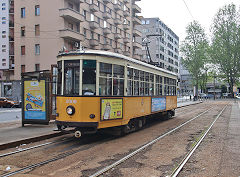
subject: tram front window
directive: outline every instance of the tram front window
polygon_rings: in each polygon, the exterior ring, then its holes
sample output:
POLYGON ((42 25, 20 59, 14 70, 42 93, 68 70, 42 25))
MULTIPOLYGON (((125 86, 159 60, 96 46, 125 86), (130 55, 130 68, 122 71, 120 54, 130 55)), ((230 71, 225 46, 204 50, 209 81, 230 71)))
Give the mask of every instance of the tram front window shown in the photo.
POLYGON ((80 69, 80 64, 79 60, 77 61, 65 61, 64 66, 65 64, 64 75, 65 80, 64 89, 64 94, 69 95, 79 95, 79 78, 80 74, 79 67, 80 69))
POLYGON ((82 95, 96 95, 96 61, 94 60, 83 60, 83 69, 82 86, 82 95))

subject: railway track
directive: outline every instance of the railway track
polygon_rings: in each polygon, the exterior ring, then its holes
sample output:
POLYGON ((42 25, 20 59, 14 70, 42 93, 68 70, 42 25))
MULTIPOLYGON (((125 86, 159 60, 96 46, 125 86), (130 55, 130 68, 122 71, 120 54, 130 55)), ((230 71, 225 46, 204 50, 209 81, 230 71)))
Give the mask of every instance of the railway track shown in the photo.
MULTIPOLYGON (((93 176, 98 176, 105 173, 106 172, 116 166, 130 158, 140 152, 147 147, 155 143, 164 137, 179 129, 192 121, 198 118, 209 111, 214 108, 212 106, 211 108, 207 110, 202 112, 196 116, 189 120, 183 123, 177 127, 163 134, 157 138, 148 143, 147 143, 135 151, 123 158, 107 167, 99 171, 92 175, 93 176)), ((73 150, 67 151, 69 152, 62 153, 54 157, 47 160, 42 161, 38 163, 32 164, 24 167, 16 171, 3 174, 1 177, 13 176, 13 175, 17 174, 22 173, 25 171, 35 169, 46 164, 59 160, 74 154, 79 152, 82 150, 81 147, 80 148, 73 150)), ((89 147, 94 145, 98 145, 101 143, 107 142, 104 139, 103 142, 99 142, 91 144, 90 145, 89 147)))
POLYGON ((173 177, 179 176, 178 175, 181 171, 184 166, 193 154, 195 150, 199 147, 200 144, 204 139, 210 130, 221 115, 228 105, 226 105, 220 112, 216 117, 214 120, 207 129, 203 134, 202 132, 202 134, 198 139, 198 141, 196 141, 194 146, 192 148, 182 160, 174 170, 170 176, 173 177))
POLYGON ((194 120, 213 109, 213 107, 212 107, 207 110, 201 113, 189 120, 185 122, 171 130, 165 133, 151 141, 142 146, 131 153, 127 155, 119 160, 104 168, 91 175, 90 177, 96 177, 102 175, 108 171, 112 169, 120 164, 124 162, 132 157, 145 149, 150 146, 157 142, 166 136, 181 128, 189 123, 194 120))
POLYGON ((25 148, 21 149, 23 148, 17 150, 1 154, 0 153, 0 158, 9 156, 19 153, 26 151, 32 150, 35 149, 46 146, 54 144, 68 142, 72 140, 74 138, 70 137, 72 138, 66 140, 65 138, 59 141, 55 141, 44 143, 38 145, 32 146, 25 148))

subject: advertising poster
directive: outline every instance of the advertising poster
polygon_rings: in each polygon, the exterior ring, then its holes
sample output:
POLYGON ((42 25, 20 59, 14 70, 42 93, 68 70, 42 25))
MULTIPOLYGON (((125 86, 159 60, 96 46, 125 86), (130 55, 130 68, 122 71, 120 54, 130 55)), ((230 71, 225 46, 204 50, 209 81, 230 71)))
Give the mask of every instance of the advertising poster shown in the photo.
POLYGON ((42 80, 38 81, 24 81, 24 106, 25 120, 29 119, 34 120, 46 120, 46 107, 45 88, 45 80, 42 80))
POLYGON ((156 112, 164 110, 166 110, 166 98, 164 97, 160 97, 162 98, 152 98, 152 110, 150 111, 155 112, 156 112))
POLYGON ((123 100, 121 99, 101 99, 101 120, 108 120, 119 119, 123 118, 123 100))

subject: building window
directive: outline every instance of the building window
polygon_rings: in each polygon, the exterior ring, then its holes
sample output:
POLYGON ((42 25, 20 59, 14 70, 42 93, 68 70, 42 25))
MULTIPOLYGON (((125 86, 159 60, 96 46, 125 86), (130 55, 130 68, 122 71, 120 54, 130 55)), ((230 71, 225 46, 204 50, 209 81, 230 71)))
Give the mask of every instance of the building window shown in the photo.
POLYGON ((21 46, 21 55, 25 55, 25 46, 21 46))
POLYGON ((21 72, 24 73, 25 71, 25 65, 21 65, 21 72))
POLYGON ((40 14, 40 7, 41 6, 37 5, 35 7, 35 16, 39 16, 40 14))
POLYGON ((35 44, 35 55, 40 55, 40 44, 35 44))
POLYGON ((98 34, 98 40, 100 43, 100 34, 98 34))
POLYGON ((86 10, 83 10, 83 15, 86 21, 86 10))
POLYGON ((91 39, 94 39, 94 34, 91 30, 91 39))
POLYGON ((84 37, 88 36, 87 35, 87 32, 85 28, 83 30, 84 37))
POLYGON ((40 71, 40 64, 35 64, 35 71, 40 71))
POLYGON ((38 24, 39 25, 35 25, 35 36, 40 36, 40 25, 38 24))
POLYGON ((104 22, 103 25, 104 23, 104 28, 107 28, 107 22, 105 20, 104 22))
POLYGON ((24 37, 25 35, 25 26, 23 27, 21 27, 21 36, 24 37))
POLYGON ((3 6, 2 10, 6 10, 5 6, 4 8, 3 6))
POLYGON ((25 18, 25 8, 21 8, 21 18, 25 18))
POLYGON ((74 30, 73 29, 73 24, 72 23, 68 23, 68 29, 74 30))
POLYGON ((90 15, 91 19, 89 20, 94 21, 94 15, 92 14, 90 15))
POLYGON ((2 38, 6 38, 6 35, 2 35, 2 38))
POLYGON ((148 20, 146 20, 146 24, 149 24, 151 22, 148 20))

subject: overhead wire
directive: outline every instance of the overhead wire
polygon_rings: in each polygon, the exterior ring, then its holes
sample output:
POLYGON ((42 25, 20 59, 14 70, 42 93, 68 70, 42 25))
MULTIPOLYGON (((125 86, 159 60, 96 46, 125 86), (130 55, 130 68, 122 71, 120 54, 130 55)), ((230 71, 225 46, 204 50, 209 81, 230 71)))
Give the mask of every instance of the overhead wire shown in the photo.
POLYGON ((184 1, 186 0, 183 0, 184 3, 189 13, 193 20, 194 20, 194 18, 186 2, 184 1))

